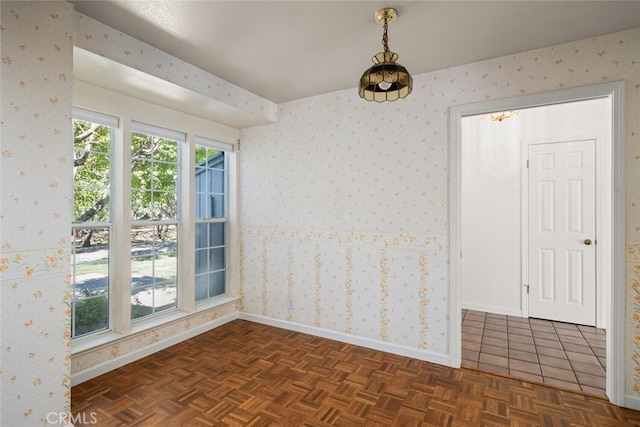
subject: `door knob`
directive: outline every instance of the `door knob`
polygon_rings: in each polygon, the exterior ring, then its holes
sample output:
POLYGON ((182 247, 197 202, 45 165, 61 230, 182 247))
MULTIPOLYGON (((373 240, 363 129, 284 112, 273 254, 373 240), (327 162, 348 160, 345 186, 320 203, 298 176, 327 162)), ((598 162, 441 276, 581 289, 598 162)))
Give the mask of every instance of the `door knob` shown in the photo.
POLYGON ((584 242, 585 246, 586 244, 587 246, 592 244, 592 240, 588 239, 585 239, 584 242))

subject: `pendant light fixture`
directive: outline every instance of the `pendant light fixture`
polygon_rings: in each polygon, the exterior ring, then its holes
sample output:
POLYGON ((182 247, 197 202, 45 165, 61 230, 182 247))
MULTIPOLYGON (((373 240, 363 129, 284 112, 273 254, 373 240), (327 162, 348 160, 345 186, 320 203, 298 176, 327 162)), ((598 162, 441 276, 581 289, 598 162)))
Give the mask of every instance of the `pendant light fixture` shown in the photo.
POLYGON ((377 11, 375 18, 376 22, 383 24, 384 30, 382 42, 384 51, 376 54, 372 59, 374 65, 363 73, 359 83, 359 93, 360 97, 368 101, 384 102, 385 101, 394 101, 401 98, 405 98, 412 90, 413 79, 406 68, 396 62, 398 55, 390 51, 388 45, 388 24, 397 18, 397 11, 392 8, 384 8, 377 11))

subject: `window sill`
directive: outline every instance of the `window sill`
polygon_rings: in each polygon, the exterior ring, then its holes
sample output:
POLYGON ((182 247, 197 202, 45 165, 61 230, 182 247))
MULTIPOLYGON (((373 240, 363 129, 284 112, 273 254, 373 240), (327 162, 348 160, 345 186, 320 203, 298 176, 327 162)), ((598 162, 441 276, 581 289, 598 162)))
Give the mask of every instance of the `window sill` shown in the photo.
POLYGON ((127 333, 123 334, 111 331, 107 331, 93 335, 77 339, 77 341, 72 341, 71 352, 72 356, 103 346, 110 345, 156 328, 162 326, 198 315, 200 312, 232 303, 236 302, 240 298, 233 296, 223 296, 198 304, 195 311, 190 313, 182 311, 176 309, 169 312, 136 322, 132 326, 131 330, 127 333))
POLYGON ((218 307, 224 305, 236 302, 240 300, 240 298, 236 296, 223 295, 211 298, 201 302, 196 302, 196 309, 195 313, 218 307))

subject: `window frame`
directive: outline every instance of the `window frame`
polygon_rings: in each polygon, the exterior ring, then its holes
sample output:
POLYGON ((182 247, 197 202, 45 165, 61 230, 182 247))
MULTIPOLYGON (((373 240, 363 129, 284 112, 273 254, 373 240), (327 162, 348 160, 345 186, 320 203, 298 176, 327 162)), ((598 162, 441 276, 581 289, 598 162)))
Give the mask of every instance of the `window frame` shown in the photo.
MULTIPOLYGON (((109 192, 109 221, 85 221, 81 222, 73 220, 71 226, 72 238, 75 239, 76 230, 81 229, 108 229, 107 236, 108 243, 107 256, 107 281, 106 285, 107 307, 107 323, 106 327, 92 332, 76 336, 76 307, 78 300, 75 296, 76 285, 75 280, 76 253, 75 242, 72 244, 71 257, 70 262, 72 266, 72 270, 70 282, 72 291, 71 302, 72 306, 71 317, 71 336, 72 340, 82 340, 111 330, 113 322, 112 307, 112 288, 111 284, 113 271, 113 265, 112 261, 113 253, 112 237, 113 227, 113 207, 112 203, 114 188, 111 179, 108 186, 109 192)), ((90 123, 94 123, 109 128, 109 177, 113 177, 113 161, 114 139, 114 132, 120 125, 120 121, 118 117, 85 109, 74 107, 72 111, 72 122, 78 120, 90 123)), ((76 187, 76 183, 74 178, 73 183, 74 193, 76 187)), ((74 155, 72 158, 75 159, 75 147, 73 147, 74 155)), ((76 209, 73 203, 71 208, 76 209)))
MULTIPOLYGON (((133 243, 132 235, 135 229, 153 228, 160 226, 174 226, 176 231, 176 243, 175 250, 176 254, 175 277, 174 284, 176 291, 176 298, 173 307, 157 311, 156 298, 156 259, 151 260, 152 270, 152 284, 151 288, 152 300, 151 313, 135 317, 131 316, 132 324, 144 321, 179 308, 179 298, 181 282, 179 273, 181 257, 179 242, 182 234, 178 231, 181 218, 182 192, 187 189, 181 186, 180 170, 185 167, 182 161, 181 153, 186 142, 186 134, 182 132, 171 130, 135 121, 132 121, 129 139, 128 150, 132 148, 134 134, 144 135, 154 139, 162 139, 175 142, 176 148, 176 174, 177 180, 175 188, 176 210, 175 217, 170 219, 157 219, 153 213, 153 202, 151 206, 152 211, 149 219, 133 219, 133 209, 131 213, 130 242, 133 243)), ((174 163, 156 159, 152 154, 151 158, 142 160, 152 170, 158 163, 170 165, 174 163)), ((133 282, 133 264, 139 256, 135 256, 131 252, 130 261, 130 286, 133 282)), ((134 196, 134 189, 132 185, 132 176, 131 169, 128 169, 128 180, 131 185, 129 196, 132 203, 134 196)), ((160 191, 155 189, 152 178, 150 191, 152 200, 155 193, 160 191)), ((154 238, 153 253, 155 259, 155 229, 154 238)), ((145 190, 137 188, 135 190, 145 190)), ((130 291, 133 292, 133 286, 130 291)))
POLYGON ((111 206, 113 213, 111 223, 119 225, 112 230, 110 239, 112 255, 110 259, 111 298, 110 329, 100 333, 88 334, 72 341, 72 354, 134 334, 238 300, 237 291, 238 271, 236 267, 238 258, 237 231, 237 154, 235 148, 240 130, 199 117, 134 98, 79 81, 77 89, 74 93, 74 108, 89 110, 111 115, 119 119, 119 126, 114 130, 116 150, 112 153, 112 170, 114 194, 111 206), (140 131, 137 124, 147 124, 155 128, 170 129, 185 135, 185 142, 179 142, 181 148, 178 175, 179 188, 178 203, 182 205, 178 221, 178 268, 177 276, 178 290, 176 309, 168 310, 132 321, 130 312, 131 290, 130 286, 131 258, 131 240, 125 236, 131 232, 131 186, 126 166, 131 160, 130 143, 133 130, 140 131), (193 171, 196 141, 203 139, 220 145, 215 149, 225 148, 227 160, 227 226, 225 232, 225 294, 195 303, 195 264, 194 260, 195 240, 194 184, 193 171))
MULTIPOLYGON (((194 190, 194 197, 196 193, 195 189, 196 173, 195 148, 200 147, 217 150, 223 153, 224 159, 224 185, 223 190, 224 200, 223 217, 213 217, 199 218, 196 211, 194 214, 194 249, 193 253, 195 262, 196 253, 198 249, 195 240, 195 234, 198 224, 224 224, 224 237, 223 241, 224 249, 224 257, 225 291, 220 295, 209 296, 200 300, 197 299, 197 295, 193 294, 197 306, 202 306, 215 299, 224 296, 229 293, 228 286, 228 278, 229 270, 228 265, 229 253, 229 207, 230 189, 229 180, 229 153, 233 152, 233 145, 227 144, 204 137, 196 136, 194 143, 194 160, 192 163, 192 169, 194 182, 192 186, 194 190)), ((194 267, 194 281, 197 282, 198 274, 194 267)), ((197 201, 194 205, 194 209, 196 209, 197 201)), ((207 274, 212 272, 208 269, 207 274)), ((196 284, 194 282, 194 293, 196 284)))

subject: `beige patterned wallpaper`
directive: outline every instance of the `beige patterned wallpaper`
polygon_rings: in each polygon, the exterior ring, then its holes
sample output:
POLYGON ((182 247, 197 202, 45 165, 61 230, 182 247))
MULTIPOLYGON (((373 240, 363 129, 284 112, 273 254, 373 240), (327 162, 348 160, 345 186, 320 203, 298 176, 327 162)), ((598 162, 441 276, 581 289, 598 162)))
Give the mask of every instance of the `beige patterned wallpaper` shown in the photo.
POLYGON ((170 339, 190 331, 204 332, 209 324, 221 318, 238 313, 238 302, 233 302, 199 312, 188 317, 152 328, 123 338, 112 343, 101 345, 73 355, 71 365, 71 374, 76 374, 126 355, 131 354, 139 350, 170 339))
POLYGON ((1 156, 0 161, 0 309, 1 316, 0 347, 0 383, 1 395, 0 426, 32 426, 60 420, 70 408, 70 378, 69 279, 69 226, 71 219, 71 165, 73 158, 69 143, 71 139, 72 33, 74 15, 70 4, 59 2, 22 3, 2 1, 0 5, 1 19, 0 23, 2 91, 0 105, 1 156))
MULTIPOLYGON (((416 76, 414 93, 402 102, 378 105, 361 101, 353 89, 279 105, 279 124, 243 130, 241 158, 241 293, 244 311, 439 354, 446 353, 448 272, 447 201, 447 108, 452 105, 616 80, 627 80, 627 183, 628 391, 640 395, 640 378, 636 372, 640 359, 640 278, 640 188, 636 184, 640 175, 640 29, 416 76)), ((67 2, 4 2, 0 4, 1 63, 0 252, 1 341, 0 346, 0 425, 41 425, 50 413, 67 412, 69 405, 70 368, 85 369, 92 364, 89 356, 71 361, 68 322, 68 225, 71 219, 70 122, 74 33, 83 48, 112 55, 113 59, 151 71, 156 64, 167 64, 169 78, 196 70, 157 51, 141 51, 139 42, 100 25, 95 35, 86 30, 67 2)), ((116 348, 96 349, 97 361, 132 350, 237 309, 233 306, 142 335, 116 348)), ((217 97, 212 76, 198 76, 203 84, 193 84, 193 89, 217 97)), ((265 115, 260 104, 242 94, 240 104, 265 115)))
POLYGON ((640 29, 614 34, 415 76, 413 93, 404 100, 386 104, 369 103, 359 99, 355 88, 279 105, 279 123, 242 130, 241 174, 241 246, 243 311, 440 354, 447 353, 448 237, 448 156, 447 113, 450 106, 618 80, 627 81, 626 148, 626 177, 628 270, 627 391, 640 395, 640 210, 640 29))

